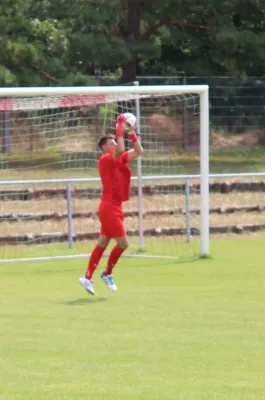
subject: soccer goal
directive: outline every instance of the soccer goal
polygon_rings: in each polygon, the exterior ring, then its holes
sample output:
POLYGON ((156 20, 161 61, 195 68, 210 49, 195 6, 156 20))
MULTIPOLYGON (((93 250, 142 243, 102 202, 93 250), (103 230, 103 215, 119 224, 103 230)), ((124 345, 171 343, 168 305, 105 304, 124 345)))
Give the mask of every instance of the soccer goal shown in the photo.
POLYGON ((124 204, 125 223, 132 247, 126 255, 141 257, 176 257, 180 259, 207 255, 209 251, 209 190, 208 186, 209 162, 209 110, 207 86, 140 86, 136 83, 131 86, 92 87, 18 88, 0 88, 0 262, 76 257, 87 257, 99 234, 99 222, 97 216, 97 209, 101 192, 101 186, 97 171, 97 161, 100 155, 97 142, 101 135, 115 132, 115 121, 118 113, 133 112, 137 117, 137 132, 144 149, 144 155, 131 165, 133 176, 131 186, 130 201, 124 204))

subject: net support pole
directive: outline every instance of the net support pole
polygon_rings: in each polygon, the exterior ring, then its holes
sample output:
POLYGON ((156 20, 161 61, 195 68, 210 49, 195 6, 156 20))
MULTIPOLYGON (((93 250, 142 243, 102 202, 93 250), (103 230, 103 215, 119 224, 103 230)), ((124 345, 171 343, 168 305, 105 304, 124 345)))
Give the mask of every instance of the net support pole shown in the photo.
POLYGON ((10 152, 11 139, 10 126, 10 116, 8 111, 4 111, 3 114, 3 130, 2 149, 2 153, 7 154, 10 152))
POLYGON ((71 187, 71 183, 69 182, 67 182, 67 206, 68 224, 68 240, 69 248, 72 248, 73 246, 73 238, 72 219, 72 200, 71 187))
POLYGON ((186 238, 187 242, 190 242, 191 240, 191 235, 190 216, 190 190, 189 179, 187 178, 185 178, 185 198, 186 216, 186 238))
POLYGON ((200 233, 201 237, 200 246, 200 253, 201 257, 209 255, 209 99, 208 86, 200 93, 200 212, 201 216, 200 221, 200 233))
MULTIPOLYGON (((137 167, 138 189, 138 208, 139 230, 139 250, 144 250, 144 227, 143 220, 144 206, 143 202, 142 183, 142 160, 141 156, 137 158, 137 167)), ((135 101, 136 108, 137 128, 138 140, 141 140, 141 136, 140 115, 140 101, 138 95, 135 101)), ((135 86, 139 86, 139 82, 135 80, 134 85, 135 86)))
MULTIPOLYGON (((183 112, 182 127, 183 145, 183 149, 186 151, 188 151, 188 144, 189 146, 188 139, 188 121, 187 104, 187 100, 188 99, 184 98, 184 107, 183 112)), ((185 74, 183 77, 183 85, 186 85, 187 81, 185 74)))

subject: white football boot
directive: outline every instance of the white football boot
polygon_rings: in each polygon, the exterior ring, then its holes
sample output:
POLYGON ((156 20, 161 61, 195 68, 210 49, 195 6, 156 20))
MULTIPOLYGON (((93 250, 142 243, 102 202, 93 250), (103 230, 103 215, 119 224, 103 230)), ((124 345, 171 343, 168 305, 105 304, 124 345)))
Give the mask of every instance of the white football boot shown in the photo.
POLYGON ((101 277, 105 284, 107 288, 113 291, 117 291, 117 289, 118 289, 116 285, 115 286, 114 277, 111 275, 104 275, 104 273, 101 273, 100 277, 101 277))
POLYGON ((82 276, 79 280, 80 284, 84 287, 87 292, 92 295, 95 295, 95 291, 93 287, 93 281, 88 279, 84 276, 82 276))

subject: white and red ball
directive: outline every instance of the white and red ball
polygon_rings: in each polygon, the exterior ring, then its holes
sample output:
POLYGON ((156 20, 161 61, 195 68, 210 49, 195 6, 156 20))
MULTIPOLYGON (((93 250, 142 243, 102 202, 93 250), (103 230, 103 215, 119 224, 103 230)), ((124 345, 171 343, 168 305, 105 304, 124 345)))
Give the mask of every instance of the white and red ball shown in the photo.
POLYGON ((126 132, 134 131, 136 128, 136 124, 137 120, 135 115, 131 113, 123 113, 123 114, 126 118, 126 119, 123 124, 123 131, 126 132))

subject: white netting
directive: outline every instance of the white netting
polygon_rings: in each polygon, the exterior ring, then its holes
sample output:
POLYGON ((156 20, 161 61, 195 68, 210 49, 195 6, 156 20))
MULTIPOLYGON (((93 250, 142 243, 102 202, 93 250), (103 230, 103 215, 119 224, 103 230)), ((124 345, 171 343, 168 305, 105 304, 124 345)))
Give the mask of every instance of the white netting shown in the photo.
POLYGON ((189 94, 184 95, 167 95, 139 96, 139 117, 137 110, 137 99, 135 98, 128 101, 120 101, 106 105, 104 124, 104 131, 111 132, 117 114, 125 112, 131 112, 137 116, 139 120, 139 132, 144 149, 145 155, 142 161, 142 175, 153 175, 185 173, 184 168, 186 172, 199 173, 199 142, 200 138, 199 131, 199 95, 189 94))
POLYGON ((97 141, 102 133, 114 133, 115 121, 118 113, 129 111, 136 114, 136 101, 139 100, 140 110, 139 124, 141 136, 145 150, 145 157, 143 161, 143 174, 177 173, 177 165, 187 165, 187 171, 198 172, 198 153, 186 158, 188 150, 197 152, 199 144, 199 95, 190 94, 186 95, 128 95, 126 99, 125 95, 91 96, 77 96, 49 97, 2 99, 0 103, 1 149, 1 171, 2 179, 35 179, 80 176, 95 176, 96 162, 98 156, 97 141))
MULTIPOLYGON (((145 248, 149 254, 155 255, 187 257, 194 254, 198 245, 194 237, 199 239, 199 217, 193 220, 188 218, 186 213, 193 204, 187 204, 187 194, 184 181, 158 180, 154 176, 199 173, 199 94, 160 95, 144 95, 68 96, 0 99, 2 150, 0 161, 1 180, 61 179, 97 177, 97 161, 100 153, 95 145, 102 134, 115 132, 115 121, 118 114, 124 112, 132 112, 138 116, 138 129, 145 152, 140 167, 143 176, 153 176, 154 180, 142 181, 143 201, 141 205, 143 216, 143 229, 145 248)), ((0 258, 51 256, 66 254, 88 253, 94 244, 99 232, 99 223, 97 217, 97 207, 101 190, 99 182, 71 183, 72 218, 69 222, 69 202, 65 183, 39 183, 0 185, 0 258), (68 249, 70 237, 68 231, 72 228, 73 249, 68 249)), ((139 209, 137 180, 132 185, 130 202, 125 204, 125 224, 132 242, 131 252, 135 253, 139 248, 139 209)), ((140 171, 135 162, 132 167, 134 177, 140 171)), ((197 194, 195 202, 197 207, 199 196, 197 187, 197 194)))

